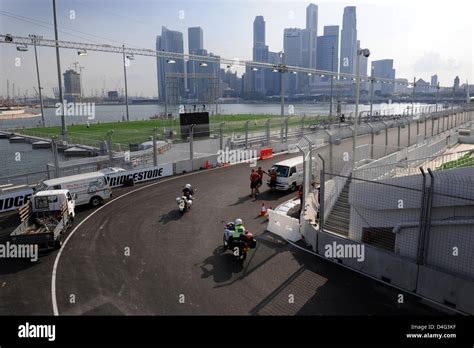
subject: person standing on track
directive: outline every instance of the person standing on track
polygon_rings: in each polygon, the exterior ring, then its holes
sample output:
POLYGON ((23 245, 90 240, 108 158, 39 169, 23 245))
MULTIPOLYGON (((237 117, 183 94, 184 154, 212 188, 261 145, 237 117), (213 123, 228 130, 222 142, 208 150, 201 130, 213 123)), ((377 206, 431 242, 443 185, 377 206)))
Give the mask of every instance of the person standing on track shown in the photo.
POLYGON ((276 190, 277 178, 277 174, 275 169, 272 169, 270 173, 270 187, 272 192, 275 192, 276 190))
POLYGON ((259 190, 263 183, 263 176, 264 172, 261 167, 258 167, 257 171, 256 171, 258 175, 257 183, 256 188, 256 193, 260 193, 259 190))
POLYGON ((250 185, 251 189, 251 193, 250 197, 255 197, 257 192, 257 184, 259 176, 257 172, 253 169, 252 169, 250 177, 250 181, 251 183, 250 185))

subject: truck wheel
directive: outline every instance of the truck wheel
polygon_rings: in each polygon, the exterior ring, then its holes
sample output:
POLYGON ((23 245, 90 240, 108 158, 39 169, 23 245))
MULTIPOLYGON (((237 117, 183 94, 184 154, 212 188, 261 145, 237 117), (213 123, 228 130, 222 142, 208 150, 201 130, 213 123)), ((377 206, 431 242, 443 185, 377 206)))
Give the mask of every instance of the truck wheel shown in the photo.
POLYGON ((93 208, 95 208, 101 205, 102 203, 102 199, 100 197, 96 196, 91 198, 90 203, 93 208))
POLYGON ((54 243, 54 249, 56 249, 56 250, 61 248, 63 243, 63 238, 62 233, 54 243))
POLYGON ((290 188, 292 192, 296 191, 297 187, 296 182, 293 182, 290 188))

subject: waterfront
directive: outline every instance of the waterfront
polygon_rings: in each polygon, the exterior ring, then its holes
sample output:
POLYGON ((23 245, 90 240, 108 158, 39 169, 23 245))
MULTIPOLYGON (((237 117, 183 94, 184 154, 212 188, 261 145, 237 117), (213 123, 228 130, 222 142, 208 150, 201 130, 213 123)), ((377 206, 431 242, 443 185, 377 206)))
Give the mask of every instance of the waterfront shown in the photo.
MULTIPOLYGON (((53 161, 51 149, 32 150, 31 144, 19 143, 11 143, 6 139, 0 139, 0 150, 4 159, 4 164, 0 169, 0 178, 13 175, 42 171, 46 170, 46 164, 53 161), (20 161, 15 161, 15 157, 18 153, 22 156, 20 161)), ((125 105, 96 105, 95 120, 88 120, 87 116, 80 117, 74 116, 66 119, 68 125, 74 124, 99 123, 121 121, 125 114, 125 105)), ((223 114, 249 114, 278 116, 280 112, 280 104, 227 104, 219 105, 219 111, 223 114)), ((328 103, 319 103, 317 104, 292 104, 284 106, 286 112, 293 106, 294 115, 320 116, 328 114, 328 103)), ((164 105, 129 105, 130 120, 147 120, 150 116, 164 111, 164 105)), ((40 118, 24 119, 0 121, 0 129, 28 128, 39 127, 40 118)), ((374 112, 391 109, 392 113, 397 110, 401 113, 412 104, 373 104, 374 112)), ((62 120, 55 113, 56 109, 48 107, 45 111, 46 126, 60 126, 62 120)), ((354 105, 343 104, 341 112, 347 115, 354 111, 354 105)), ((359 105, 359 111, 369 111, 369 105, 359 105)), ((415 107, 422 107, 424 104, 419 104, 415 107)), ((64 156, 59 160, 67 160, 64 156)))

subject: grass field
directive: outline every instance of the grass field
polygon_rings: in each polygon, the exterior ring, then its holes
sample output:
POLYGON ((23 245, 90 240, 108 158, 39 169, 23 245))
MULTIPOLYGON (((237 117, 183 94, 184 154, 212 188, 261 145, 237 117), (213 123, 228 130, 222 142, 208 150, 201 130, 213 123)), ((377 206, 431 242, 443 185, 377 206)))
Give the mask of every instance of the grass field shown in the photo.
MULTIPOLYGON (((98 146, 98 143, 106 138, 108 131, 113 131, 112 136, 113 143, 124 145, 131 143, 141 143, 150 139, 155 127, 157 128, 157 134, 159 139, 165 139, 165 131, 173 130, 178 138, 180 133, 179 120, 146 120, 142 121, 119 122, 103 123, 95 123, 87 127, 87 125, 68 125, 68 137, 70 143, 77 143, 94 146, 98 146)), ((263 131, 266 127, 266 122, 270 117, 266 115, 224 115, 210 117, 210 125, 211 133, 217 133, 221 123, 225 122, 223 129, 225 134, 236 133, 244 133, 246 121, 250 121, 249 126, 249 131, 263 131)), ((60 137, 62 127, 31 128, 18 130, 18 132, 27 135, 50 138, 54 136, 60 137)), ((301 116, 290 116, 288 120, 289 127, 295 127, 300 125, 302 120, 301 116)), ((282 127, 282 119, 277 116, 272 116, 270 126, 274 129, 282 127)), ((304 121, 305 125, 315 124, 320 122, 321 119, 313 117, 307 117, 304 121)), ((199 132, 198 126, 196 132, 199 132)), ((327 120, 327 116, 323 119, 327 120)))
POLYGON ((446 170, 465 167, 469 167, 474 166, 474 157, 472 157, 472 152, 471 152, 464 155, 458 159, 453 161, 448 162, 444 164, 437 168, 437 170, 446 170))

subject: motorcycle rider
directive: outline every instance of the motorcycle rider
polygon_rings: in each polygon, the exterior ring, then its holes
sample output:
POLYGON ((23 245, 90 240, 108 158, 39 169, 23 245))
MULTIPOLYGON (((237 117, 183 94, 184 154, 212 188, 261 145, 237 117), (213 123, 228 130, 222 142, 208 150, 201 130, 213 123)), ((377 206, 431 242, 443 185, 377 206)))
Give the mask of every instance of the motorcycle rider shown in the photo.
POLYGON ((182 191, 183 193, 183 197, 187 198, 186 199, 185 201, 187 206, 188 206, 189 209, 192 203, 194 191, 191 185, 190 184, 186 184, 182 191))
POLYGON ((190 184, 186 184, 184 188, 183 189, 183 196, 184 196, 188 197, 193 195, 194 193, 192 186, 190 184))
POLYGON ((240 239, 244 234, 245 236, 246 231, 245 226, 244 228, 242 219, 238 218, 235 221, 233 230, 229 230, 229 242, 230 244, 233 240, 237 240, 240 239))

